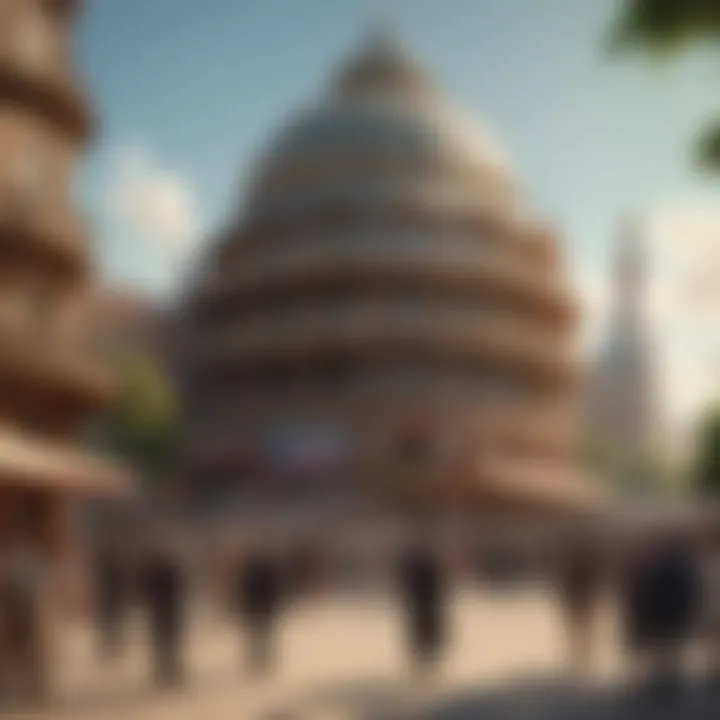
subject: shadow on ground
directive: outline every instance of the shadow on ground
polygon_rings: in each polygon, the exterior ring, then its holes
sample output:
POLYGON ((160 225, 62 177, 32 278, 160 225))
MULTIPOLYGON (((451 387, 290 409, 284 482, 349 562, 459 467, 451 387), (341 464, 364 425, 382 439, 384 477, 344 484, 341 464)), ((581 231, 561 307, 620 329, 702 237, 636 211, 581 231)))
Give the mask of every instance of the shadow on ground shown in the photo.
POLYGON ((467 691, 432 703, 427 707, 407 712, 394 712, 379 714, 371 712, 358 715, 363 720, 474 720, 481 718, 491 720, 646 720, 707 720, 720 717, 720 694, 700 687, 687 688, 673 693, 619 687, 584 689, 577 686, 553 682, 525 681, 513 683, 492 691, 467 691))
POLYGON ((584 688, 573 684, 541 679, 520 679, 493 689, 477 687, 450 692, 438 688, 436 692, 424 685, 416 687, 410 684, 393 684, 385 680, 368 679, 362 682, 330 686, 302 698, 292 705, 258 716, 255 720, 313 720, 320 717, 339 717, 356 720, 717 720, 720 716, 720 691, 694 686, 674 692, 622 687, 584 688))
POLYGON ((207 696, 218 697, 226 694, 230 696, 245 687, 253 689, 259 680, 246 674, 229 671, 221 671, 202 675, 186 681, 175 687, 159 688, 150 681, 135 683, 131 682, 110 690, 100 687, 54 702, 50 706, 38 708, 51 711, 53 720, 79 720, 83 718, 95 718, 109 712, 124 712, 128 718, 134 717, 134 712, 146 711, 153 707, 157 708, 159 718, 173 718, 173 708, 189 701, 194 702, 207 696))
POLYGON ((260 714, 253 720, 314 720, 319 717, 350 718, 393 717, 386 714, 402 706, 404 686, 385 677, 370 677, 355 682, 327 684, 300 696, 291 702, 260 714))

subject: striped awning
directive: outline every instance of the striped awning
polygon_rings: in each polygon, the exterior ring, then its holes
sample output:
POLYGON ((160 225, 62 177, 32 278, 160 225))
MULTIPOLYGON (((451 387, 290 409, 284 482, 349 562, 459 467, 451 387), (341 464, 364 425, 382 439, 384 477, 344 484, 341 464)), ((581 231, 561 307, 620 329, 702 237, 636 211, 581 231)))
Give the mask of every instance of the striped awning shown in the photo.
POLYGON ((134 483, 130 472, 109 460, 105 460, 75 449, 29 436, 10 428, 0 428, 0 486, 35 489, 69 493, 92 497, 122 496, 131 492, 134 483))

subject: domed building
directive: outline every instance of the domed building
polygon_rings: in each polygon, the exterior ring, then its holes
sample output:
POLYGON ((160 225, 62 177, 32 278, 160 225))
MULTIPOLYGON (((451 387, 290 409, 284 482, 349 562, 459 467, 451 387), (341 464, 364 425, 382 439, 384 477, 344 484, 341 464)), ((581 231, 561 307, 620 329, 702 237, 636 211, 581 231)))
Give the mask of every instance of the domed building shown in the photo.
POLYGON ((245 203, 210 244, 182 305, 182 349, 176 353, 187 420, 187 483, 194 507, 236 513, 264 508, 322 509, 334 514, 348 508, 410 509, 527 507, 568 508, 594 503, 594 494, 573 472, 579 369, 574 358, 575 303, 565 288, 557 241, 550 230, 529 217, 508 159, 487 130, 475 126, 388 33, 375 33, 337 73, 317 102, 285 125, 257 164, 245 203))

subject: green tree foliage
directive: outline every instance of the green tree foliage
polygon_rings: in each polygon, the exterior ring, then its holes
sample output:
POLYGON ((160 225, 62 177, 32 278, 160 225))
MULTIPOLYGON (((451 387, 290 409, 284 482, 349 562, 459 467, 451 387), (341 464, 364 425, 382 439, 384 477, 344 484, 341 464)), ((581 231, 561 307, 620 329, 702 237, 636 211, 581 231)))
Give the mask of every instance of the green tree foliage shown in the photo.
POLYGON ((625 0, 618 18, 611 30, 610 40, 612 49, 626 49, 636 47, 661 55, 681 50, 694 43, 713 43, 720 34, 720 2, 716 0, 625 0))
MULTIPOLYGON (((609 44, 613 52, 636 50, 644 51, 655 57, 667 58, 694 46, 705 46, 714 48, 720 38, 720 0, 625 0, 616 21, 611 28, 609 44)), ((694 159, 701 168, 715 171, 720 170, 720 120, 712 118, 707 127, 698 133, 694 151, 694 159)))
POLYGON ((174 454, 178 432, 178 410, 175 396, 169 382, 159 366, 149 358, 141 356, 126 358, 120 370, 120 386, 117 402, 108 415, 101 422, 95 435, 97 444, 105 451, 116 456, 124 462, 135 468, 148 483, 154 482, 168 470, 174 454))
POLYGON ((702 420, 698 431, 695 464, 693 471, 693 480, 696 491, 702 495, 720 495, 720 408, 716 407, 709 411, 702 420))
POLYGON ((591 475, 597 477, 618 493, 627 497, 661 499, 674 492, 678 484, 670 469, 663 464, 659 458, 649 453, 640 452, 637 448, 624 447, 616 443, 611 443, 592 436, 586 438, 583 447, 581 463, 591 475))

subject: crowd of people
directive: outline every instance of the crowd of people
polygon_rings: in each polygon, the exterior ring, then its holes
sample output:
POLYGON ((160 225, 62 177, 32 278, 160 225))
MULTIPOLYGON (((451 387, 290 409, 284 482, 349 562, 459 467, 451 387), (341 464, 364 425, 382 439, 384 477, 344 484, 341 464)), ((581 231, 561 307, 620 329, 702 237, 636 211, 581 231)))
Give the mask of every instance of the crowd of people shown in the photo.
POLYGON ((561 603, 567 623, 570 666, 578 673, 587 672, 593 659, 597 616, 609 594, 619 609, 624 645, 628 662, 627 675, 636 680, 647 681, 653 689, 670 690, 680 687, 683 676, 684 660, 689 649, 698 649, 703 656, 708 678, 715 685, 720 685, 720 534, 667 530, 650 534, 632 543, 615 544, 615 552, 608 552, 607 544, 588 538, 571 538, 560 564, 561 571, 557 580, 561 603))
MULTIPOLYGON (((618 548, 597 536, 579 533, 564 539, 551 565, 546 568, 546 579, 555 585, 567 628, 569 666, 578 674, 590 671, 597 640, 596 620, 601 609, 613 601, 620 611, 629 675, 656 680, 659 687, 669 687, 679 680, 683 654, 690 645, 703 647, 710 676, 720 685, 720 534, 699 541, 686 533, 663 532, 618 548)), ((258 543, 250 544, 225 569, 231 606, 244 627, 247 665, 251 672, 269 672, 276 664, 275 641, 280 614, 296 594, 300 581, 280 556, 258 543)), ((407 626, 408 653, 417 672, 425 674, 437 667, 446 646, 447 606, 453 580, 449 566, 428 538, 417 537, 398 555, 394 575, 407 626)), ((172 683, 182 681, 182 653, 187 580, 170 547, 159 545, 145 559, 138 572, 140 598, 147 611, 159 682, 172 683)), ((116 651, 131 582, 122 568, 121 554, 110 552, 98 558, 98 618, 106 652, 116 651)))
MULTIPOLYGON (((127 554, 115 542, 100 548, 95 559, 95 617, 98 627, 101 652, 106 659, 114 658, 121 652, 123 633, 130 608, 139 604, 145 611, 156 682, 164 686, 181 684, 184 679, 183 649, 185 641, 189 583, 185 565, 170 542, 158 542, 145 552, 140 563, 129 563, 127 554)), ((243 661, 249 673, 266 674, 276 667, 276 637, 280 616, 287 605, 312 580, 313 568, 309 558, 290 564, 260 543, 251 543, 221 572, 226 582, 220 584, 220 593, 240 622, 245 640, 243 661)), ((434 665, 443 643, 445 620, 446 581, 443 564, 428 545, 418 544, 407 550, 400 560, 398 568, 399 589, 407 612, 409 643, 418 668, 429 669, 434 665)))
MULTIPOLYGON (((692 645, 703 650, 710 679, 720 686, 720 532, 698 537, 685 533, 663 532, 629 543, 608 543, 606 538, 582 532, 563 539, 544 573, 556 588, 567 630, 569 667, 578 673, 590 672, 596 646, 596 619, 610 597, 619 608, 629 664, 627 673, 653 681, 652 688, 676 688, 681 679, 683 652, 692 645)), ((198 584, 211 587, 207 577, 199 584, 175 539, 158 533, 133 555, 120 537, 97 544, 93 565, 94 603, 92 615, 97 624, 100 652, 109 661, 123 653, 126 624, 132 608, 143 608, 156 683, 164 687, 181 685, 186 679, 185 652, 191 597, 198 584)), ((287 554, 258 540, 244 543, 213 573, 223 581, 213 589, 238 620, 242 664, 250 674, 270 674, 278 665, 277 640, 282 613, 319 570, 307 555, 288 564, 287 554)), ((405 619, 408 654, 417 675, 425 677, 436 672, 447 646, 448 603, 455 580, 454 571, 429 535, 418 534, 400 550, 392 563, 398 601, 405 619)), ((39 589, 37 563, 28 562, 21 548, 3 566, 0 575, 0 641, 18 653, 33 653, 39 589)), ((40 671, 26 679, 31 683, 43 676, 40 671)), ((202 565, 213 566, 208 555, 202 565)))

